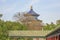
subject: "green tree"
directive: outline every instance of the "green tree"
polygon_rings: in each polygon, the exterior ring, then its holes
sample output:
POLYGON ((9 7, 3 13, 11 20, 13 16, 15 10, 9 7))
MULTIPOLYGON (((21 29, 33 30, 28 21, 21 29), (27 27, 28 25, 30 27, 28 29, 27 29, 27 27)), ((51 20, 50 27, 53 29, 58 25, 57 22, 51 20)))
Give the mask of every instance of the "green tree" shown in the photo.
POLYGON ((4 15, 0 14, 0 20, 1 18, 1 17, 4 15))
POLYGON ((24 16, 25 12, 19 12, 13 16, 16 21, 20 23, 23 23, 21 22, 27 18, 24 16))
POLYGON ((46 23, 46 25, 42 28, 45 30, 53 30, 56 26, 52 21, 51 24, 46 23))
POLYGON ((26 26, 21 24, 17 22, 6 21, 6 22, 2 20, 0 20, 0 40, 8 40, 9 39, 8 34, 8 30, 26 30, 26 26))
POLYGON ((59 25, 60 25, 60 20, 56 20, 56 24, 59 25))

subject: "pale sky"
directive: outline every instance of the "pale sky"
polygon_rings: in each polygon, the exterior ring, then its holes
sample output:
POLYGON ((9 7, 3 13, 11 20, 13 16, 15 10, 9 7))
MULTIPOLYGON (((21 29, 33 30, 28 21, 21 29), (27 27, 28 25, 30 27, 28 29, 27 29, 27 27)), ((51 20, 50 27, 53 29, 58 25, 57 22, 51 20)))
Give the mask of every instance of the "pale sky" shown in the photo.
POLYGON ((48 23, 53 22, 55 23, 57 19, 58 21, 60 18, 60 0, 0 0, 0 13, 4 14, 3 15, 2 19, 5 20, 13 20, 14 13, 15 15, 17 11, 18 12, 26 12, 24 11, 28 12, 30 9, 31 4, 33 6, 33 10, 38 14, 40 14, 40 17, 39 15, 38 19, 43 20, 44 23, 48 23))

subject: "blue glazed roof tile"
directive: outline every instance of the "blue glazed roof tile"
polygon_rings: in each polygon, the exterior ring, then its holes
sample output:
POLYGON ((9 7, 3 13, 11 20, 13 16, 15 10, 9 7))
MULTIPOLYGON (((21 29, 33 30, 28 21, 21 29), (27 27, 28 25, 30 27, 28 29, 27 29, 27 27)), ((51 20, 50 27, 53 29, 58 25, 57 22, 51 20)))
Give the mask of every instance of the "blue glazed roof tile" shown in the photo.
POLYGON ((32 8, 28 13, 34 16, 39 16, 36 12, 32 11, 34 10, 32 8))

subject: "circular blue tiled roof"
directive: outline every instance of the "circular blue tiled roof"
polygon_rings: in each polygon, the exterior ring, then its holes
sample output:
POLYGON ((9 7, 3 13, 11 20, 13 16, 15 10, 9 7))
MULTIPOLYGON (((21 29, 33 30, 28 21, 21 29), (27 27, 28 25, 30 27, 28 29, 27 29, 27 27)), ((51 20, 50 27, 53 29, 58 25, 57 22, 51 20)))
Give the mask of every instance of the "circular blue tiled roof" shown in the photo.
POLYGON ((33 10, 31 6, 30 12, 29 10, 28 14, 31 14, 33 16, 40 16, 35 12, 33 10))

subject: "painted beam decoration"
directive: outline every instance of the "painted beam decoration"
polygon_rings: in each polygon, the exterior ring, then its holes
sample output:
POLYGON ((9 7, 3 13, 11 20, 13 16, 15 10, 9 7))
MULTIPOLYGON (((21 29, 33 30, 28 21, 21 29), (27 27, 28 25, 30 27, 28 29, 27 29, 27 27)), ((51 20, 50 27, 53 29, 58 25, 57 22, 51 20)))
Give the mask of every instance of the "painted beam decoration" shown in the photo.
POLYGON ((13 30, 15 31, 9 31, 8 35, 9 33, 9 36, 15 36, 19 37, 17 36, 26 37, 24 36, 28 37, 26 36, 31 37, 45 37, 48 33, 49 35, 50 31, 28 31, 30 30, 24 31, 17 31, 13 30))

